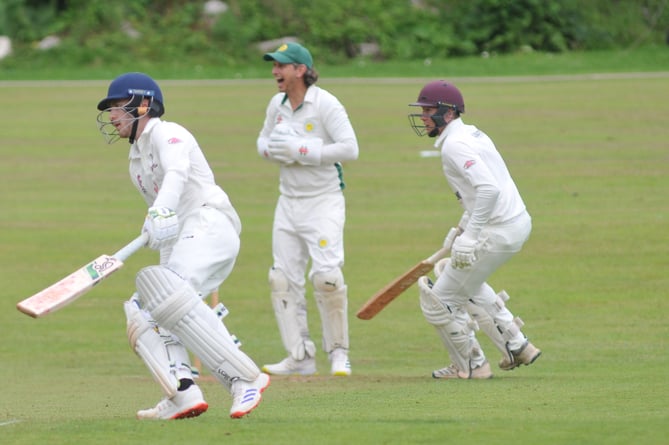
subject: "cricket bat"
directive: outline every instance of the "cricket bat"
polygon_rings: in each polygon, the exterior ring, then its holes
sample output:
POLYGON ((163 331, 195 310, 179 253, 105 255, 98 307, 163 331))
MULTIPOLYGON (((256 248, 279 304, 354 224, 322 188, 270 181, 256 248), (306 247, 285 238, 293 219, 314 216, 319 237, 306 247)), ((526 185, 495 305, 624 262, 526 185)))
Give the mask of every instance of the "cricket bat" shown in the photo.
POLYGON ((416 264, 406 272, 396 278, 371 297, 357 312, 357 317, 363 320, 369 320, 375 316, 391 302, 416 282, 422 276, 430 272, 438 261, 449 254, 452 244, 457 234, 457 228, 452 228, 445 239, 444 246, 429 257, 416 264))
POLYGON ((101 281, 121 268, 124 261, 147 243, 149 237, 145 232, 122 248, 113 255, 102 255, 82 267, 59 281, 17 304, 18 310, 34 318, 42 317, 63 307, 73 302, 89 291, 101 281))

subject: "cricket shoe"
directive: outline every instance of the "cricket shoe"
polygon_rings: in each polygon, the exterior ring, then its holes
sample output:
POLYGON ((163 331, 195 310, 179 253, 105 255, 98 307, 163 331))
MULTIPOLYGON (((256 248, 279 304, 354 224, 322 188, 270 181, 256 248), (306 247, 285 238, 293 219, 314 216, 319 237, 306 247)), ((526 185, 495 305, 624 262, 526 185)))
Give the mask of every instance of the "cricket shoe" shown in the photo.
POLYGON ((341 348, 338 348, 333 350, 330 354, 331 366, 331 374, 334 376, 350 376, 352 372, 351 366, 348 357, 347 351, 341 348))
POLYGON ((207 411, 208 405, 204 399, 200 388, 196 385, 191 385, 187 390, 177 392, 175 396, 161 400, 155 407, 138 411, 136 417, 141 420, 148 419, 164 420, 196 417, 207 411))
POLYGON ((250 382, 242 380, 236 380, 232 385, 233 404, 230 411, 230 418, 241 418, 249 413, 258 406, 262 398, 262 393, 270 385, 270 376, 264 373, 260 373, 258 377, 254 381, 250 382))
POLYGON ((483 364, 475 368, 469 370, 469 373, 459 371, 456 366, 452 364, 446 367, 432 372, 432 377, 436 379, 489 379, 493 377, 489 362, 486 360, 483 364))
POLYGON ((522 365, 526 365, 527 366, 533 363, 541 355, 541 351, 528 341, 527 340, 522 347, 515 351, 509 351, 510 353, 509 357, 505 357, 500 360, 499 365, 500 369, 507 371, 512 370, 522 365))
POLYGON ((264 365, 261 370, 267 374, 276 375, 298 375, 307 376, 316 374, 316 362, 314 357, 307 357, 302 360, 296 360, 289 356, 280 362, 275 364, 264 365))

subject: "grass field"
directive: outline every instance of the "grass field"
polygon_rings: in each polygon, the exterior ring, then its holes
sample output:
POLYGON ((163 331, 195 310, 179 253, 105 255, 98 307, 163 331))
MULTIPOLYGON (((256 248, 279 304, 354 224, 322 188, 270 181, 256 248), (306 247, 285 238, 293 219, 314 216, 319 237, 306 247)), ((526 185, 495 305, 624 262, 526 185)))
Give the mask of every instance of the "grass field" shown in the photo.
MULTIPOLYGON (((0 83, 2 125, 0 211, 0 326, 4 335, 0 350, 0 441, 4 444, 233 444, 430 444, 441 443, 546 444, 668 444, 668 303, 669 153, 666 134, 669 111, 669 75, 647 75, 478 79, 456 78, 467 102, 465 120, 490 133, 505 157, 533 217, 534 231, 525 249, 491 279, 492 286, 509 291, 511 310, 525 320, 525 332, 545 353, 535 365, 506 373, 497 370, 491 381, 434 381, 429 372, 448 363, 446 352, 419 310, 416 287, 411 289, 370 322, 354 318, 355 310, 386 282, 436 249, 460 212, 445 183, 438 159, 419 157, 434 141, 413 135, 405 114, 425 79, 321 79, 319 84, 338 95, 347 107, 360 139, 361 159, 344 167, 348 208, 346 276, 350 291, 351 379, 329 377, 323 353, 317 358, 321 375, 308 378, 274 378, 260 408, 239 422, 227 418, 230 397, 206 377, 201 383, 211 407, 205 415, 188 421, 144 423, 134 419, 135 410, 153 405, 162 396, 141 363, 128 348, 122 302, 132 293, 134 273, 157 260, 151 251, 144 250, 128 260, 124 269, 74 304, 41 320, 30 319, 16 311, 14 304, 103 253, 112 253, 139 233, 145 209, 127 177, 127 144, 122 141, 107 147, 95 126, 95 105, 106 91, 107 82, 0 83)), ((243 342, 243 349, 260 364, 277 361, 284 355, 271 309, 266 280, 270 259, 270 228, 277 187, 277 170, 256 157, 254 144, 266 103, 275 88, 271 81, 164 82, 167 117, 192 129, 243 219, 242 250, 235 271, 221 289, 221 298, 231 311, 226 324, 243 342)), ((320 344, 318 312, 310 298, 312 333, 320 344)), ((497 352, 482 338, 490 360, 497 362, 497 352)))

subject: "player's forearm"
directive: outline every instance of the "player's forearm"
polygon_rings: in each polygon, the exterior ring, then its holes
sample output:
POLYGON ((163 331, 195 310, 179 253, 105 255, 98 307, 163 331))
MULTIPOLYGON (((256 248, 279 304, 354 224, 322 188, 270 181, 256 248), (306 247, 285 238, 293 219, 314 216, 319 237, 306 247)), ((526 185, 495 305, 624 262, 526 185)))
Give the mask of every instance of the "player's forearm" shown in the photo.
POLYGON ((335 143, 324 145, 322 149, 321 160, 321 165, 328 165, 337 162, 343 162, 356 160, 359 154, 359 150, 357 140, 353 137, 335 143))
POLYGON ((489 220, 498 198, 499 194, 499 189, 491 185, 479 185, 476 189, 476 197, 474 205, 469 215, 469 219, 466 226, 465 231, 473 238, 477 238, 480 232, 489 220))
POLYGON ((154 207, 164 207, 175 210, 177 209, 184 187, 186 178, 178 171, 171 170, 166 173, 157 196, 153 204, 154 207))

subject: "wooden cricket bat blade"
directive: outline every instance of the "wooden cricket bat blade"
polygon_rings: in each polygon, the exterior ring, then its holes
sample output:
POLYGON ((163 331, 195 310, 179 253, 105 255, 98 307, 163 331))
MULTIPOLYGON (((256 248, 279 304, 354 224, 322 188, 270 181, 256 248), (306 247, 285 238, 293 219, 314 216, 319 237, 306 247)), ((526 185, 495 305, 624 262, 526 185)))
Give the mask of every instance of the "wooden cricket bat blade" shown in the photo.
POLYGON ((73 302, 90 290, 100 282, 122 267, 124 260, 146 244, 147 234, 142 234, 112 256, 102 255, 59 281, 31 296, 21 301, 17 305, 18 310, 34 318, 39 318, 57 310, 73 302))
POLYGON ((17 304, 18 310, 34 318, 38 318, 55 311, 71 303, 90 290, 101 281, 122 267, 124 262, 107 255, 102 255, 61 280, 17 304))
POLYGON ((434 264, 424 260, 414 266, 405 273, 395 279, 370 298, 357 312, 357 317, 363 320, 368 320, 372 318, 382 310, 387 305, 415 283, 419 278, 432 270, 434 264))
POLYGON ((404 274, 398 277, 370 298, 359 310, 356 314, 358 318, 365 320, 371 319, 393 300, 416 282, 422 276, 432 270, 436 263, 448 254, 455 239, 458 234, 458 229, 454 227, 449 230, 442 247, 429 257, 414 266, 404 274))

